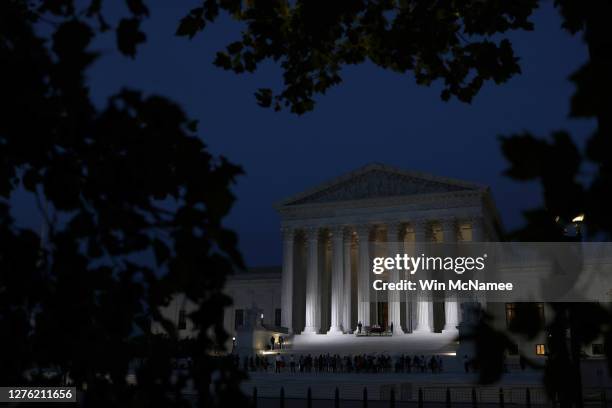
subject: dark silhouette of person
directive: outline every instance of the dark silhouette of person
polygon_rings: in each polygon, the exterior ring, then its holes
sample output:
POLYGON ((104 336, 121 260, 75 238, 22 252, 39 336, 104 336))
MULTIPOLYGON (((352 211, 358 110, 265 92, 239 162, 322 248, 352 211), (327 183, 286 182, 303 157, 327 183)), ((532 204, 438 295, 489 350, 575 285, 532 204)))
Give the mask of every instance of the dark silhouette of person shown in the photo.
POLYGON ((435 356, 431 356, 429 363, 429 367, 432 373, 437 373, 437 361, 435 356))
POLYGON ((391 334, 393 334, 394 326, 393 322, 391 322, 390 326, 390 330, 391 334))
POLYGON ((282 360, 280 354, 281 353, 277 353, 275 360, 275 373, 280 373, 281 371, 281 364, 282 360))
POLYGON ((362 331, 362 324, 360 320, 357 325, 358 329, 358 333, 361 333, 362 331))
POLYGON ((273 336, 270 338, 271 350, 274 350, 275 340, 273 336))
POLYGON ((469 360, 467 355, 464 355, 464 367, 465 373, 468 373, 469 371, 469 360))

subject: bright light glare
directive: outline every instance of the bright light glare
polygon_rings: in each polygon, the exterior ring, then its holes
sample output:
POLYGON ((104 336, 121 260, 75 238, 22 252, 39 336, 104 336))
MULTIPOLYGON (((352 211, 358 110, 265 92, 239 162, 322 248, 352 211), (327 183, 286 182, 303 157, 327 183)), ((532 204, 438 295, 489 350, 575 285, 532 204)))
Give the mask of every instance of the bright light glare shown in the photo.
POLYGON ((579 215, 573 218, 572 221, 573 222, 582 222, 584 219, 584 214, 579 214, 579 215))

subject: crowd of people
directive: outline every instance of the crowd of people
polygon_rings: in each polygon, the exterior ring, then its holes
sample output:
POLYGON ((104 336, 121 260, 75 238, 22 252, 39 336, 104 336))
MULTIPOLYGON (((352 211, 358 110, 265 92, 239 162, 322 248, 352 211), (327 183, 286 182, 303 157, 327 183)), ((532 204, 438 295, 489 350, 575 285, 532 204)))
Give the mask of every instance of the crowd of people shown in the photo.
POLYGON ((255 372, 259 371, 264 372, 272 371, 276 372, 305 373, 388 373, 409 373, 413 372, 424 373, 438 373, 443 372, 444 366, 440 356, 408 355, 402 355, 394 357, 384 354, 371 354, 347 355, 343 356, 326 354, 314 355, 309 354, 296 356, 292 354, 276 354, 245 356, 241 359, 237 355, 235 362, 245 371, 255 372))

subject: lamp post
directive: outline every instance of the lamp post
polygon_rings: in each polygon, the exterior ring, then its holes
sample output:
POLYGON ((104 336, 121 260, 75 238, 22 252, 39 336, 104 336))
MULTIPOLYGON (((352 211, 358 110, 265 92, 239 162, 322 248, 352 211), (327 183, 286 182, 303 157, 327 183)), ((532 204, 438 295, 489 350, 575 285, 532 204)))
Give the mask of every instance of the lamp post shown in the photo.
MULTIPOLYGON (((566 379, 554 385, 561 407, 583 408, 582 391, 581 364, 581 347, 580 334, 577 328, 581 315, 573 303, 561 303, 551 303, 556 315, 556 323, 552 325, 549 335, 549 340, 551 348, 549 357, 553 359, 553 369, 567 371, 556 375, 563 375, 566 379), (566 386, 571 383, 571 387, 566 386)), ((582 242, 582 224, 584 220, 584 213, 572 218, 571 223, 563 224, 563 237, 566 242, 582 242)), ((555 222, 561 223, 559 216, 555 222)))
MULTIPOLYGON (((568 330, 570 353, 573 366, 576 383, 576 408, 583 408, 582 382, 581 373, 581 344, 578 333, 576 331, 577 321, 581 318, 578 311, 571 305, 569 305, 568 312, 568 330)), ((574 242, 582 242, 582 226, 584 219, 584 214, 580 214, 572 219, 572 223, 574 224, 575 231, 574 242)))

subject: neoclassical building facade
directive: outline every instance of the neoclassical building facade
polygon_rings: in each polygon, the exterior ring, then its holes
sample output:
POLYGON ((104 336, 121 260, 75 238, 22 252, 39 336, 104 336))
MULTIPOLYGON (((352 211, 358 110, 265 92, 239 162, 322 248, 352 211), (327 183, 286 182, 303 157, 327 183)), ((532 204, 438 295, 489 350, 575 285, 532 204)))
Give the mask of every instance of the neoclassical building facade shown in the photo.
MULTIPOLYGON (((457 328, 470 331, 472 307, 484 306, 496 329, 507 329, 516 312, 516 304, 498 300, 470 297, 457 300, 449 290, 428 298, 421 298, 422 291, 415 294, 408 291, 371 291, 373 275, 371 268, 373 257, 391 256, 396 253, 413 253, 422 245, 444 249, 434 243, 477 242, 498 242, 501 235, 501 223, 488 187, 468 182, 407 171, 379 164, 371 164, 277 203, 282 233, 282 261, 280 266, 251 268, 238 271, 227 279, 225 292, 234 302, 224 310, 224 327, 231 337, 224 349, 243 355, 270 352, 270 339, 284 342, 283 352, 302 354, 311 353, 354 354, 368 352, 439 354, 457 356, 461 362, 465 355, 473 355, 470 342, 457 340, 457 328), (354 334, 359 321, 363 327, 378 325, 388 330, 393 327, 391 336, 358 336, 354 334)), ((184 296, 177 295, 161 313, 176 322, 181 337, 192 337, 196 330, 188 317, 193 308, 184 296)), ((532 339, 514 338, 516 348, 508 355, 517 359, 519 349, 526 356, 545 358, 546 350, 545 332, 532 339)), ((508 273, 530 275, 539 265, 530 265, 528 259, 497 266, 508 273)), ((590 356, 603 356, 603 340, 598 340, 584 350, 590 356)), ((383 280, 396 281, 402 278, 397 270, 391 269, 381 276, 383 280)), ((541 302, 539 312, 543 322, 552 311, 541 302)), ((164 333, 163 326, 153 326, 153 332, 164 333)), ((612 270, 612 260, 605 267, 612 270)))
MULTIPOLYGON (((499 239, 501 225, 488 188, 478 184, 403 170, 379 164, 371 164, 282 201, 276 207, 280 215, 283 244, 280 309, 282 326, 294 334, 325 334, 332 335, 355 332, 359 322, 363 327, 376 325, 386 328, 392 327, 394 335, 428 332, 455 331, 460 317, 460 307, 451 296, 444 299, 414 299, 410 292, 371 292, 371 257, 397 253, 422 242, 495 241, 499 239)), ((393 281, 403 278, 397 270, 392 270, 388 278, 393 281)))

